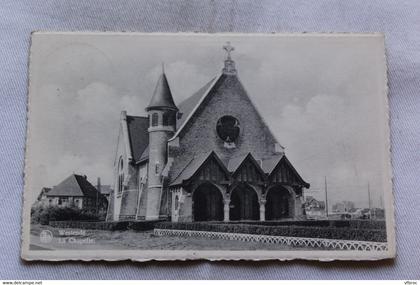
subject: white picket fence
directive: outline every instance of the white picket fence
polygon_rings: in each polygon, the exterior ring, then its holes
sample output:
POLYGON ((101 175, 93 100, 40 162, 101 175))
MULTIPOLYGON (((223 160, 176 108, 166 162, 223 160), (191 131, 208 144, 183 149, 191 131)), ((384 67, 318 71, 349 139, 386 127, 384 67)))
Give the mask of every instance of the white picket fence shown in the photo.
POLYGON ((154 234, 157 236, 168 236, 191 237, 197 237, 214 239, 234 240, 248 242, 256 242, 286 245, 296 247, 309 247, 326 249, 345 250, 374 251, 387 251, 388 247, 386 242, 376 242, 364 241, 346 240, 328 239, 316 238, 294 237, 275 236, 248 234, 219 232, 199 231, 186 230, 164 229, 154 229, 154 234))

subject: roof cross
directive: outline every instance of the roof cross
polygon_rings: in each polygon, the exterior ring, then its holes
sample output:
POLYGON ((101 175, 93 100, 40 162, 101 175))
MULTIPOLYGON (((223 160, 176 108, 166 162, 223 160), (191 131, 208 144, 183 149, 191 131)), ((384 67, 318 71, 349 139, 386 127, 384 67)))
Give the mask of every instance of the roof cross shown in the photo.
POLYGON ((231 58, 231 52, 234 51, 234 47, 231 44, 229 40, 228 42, 227 40, 226 45, 223 46, 223 48, 227 53, 227 59, 230 60, 231 58))

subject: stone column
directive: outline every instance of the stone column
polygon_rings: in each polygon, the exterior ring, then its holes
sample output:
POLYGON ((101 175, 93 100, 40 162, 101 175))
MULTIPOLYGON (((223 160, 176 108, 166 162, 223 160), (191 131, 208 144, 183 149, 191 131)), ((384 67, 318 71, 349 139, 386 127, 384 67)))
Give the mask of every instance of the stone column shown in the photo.
POLYGON ((302 206, 303 204, 302 199, 303 201, 303 196, 296 196, 295 201, 295 218, 297 218, 303 216, 303 210, 302 206))
POLYGON ((225 199, 224 202, 224 222, 229 222, 230 206, 230 199, 225 199))
POLYGON ((265 221, 265 209, 266 199, 260 199, 259 203, 260 205, 260 221, 265 221))

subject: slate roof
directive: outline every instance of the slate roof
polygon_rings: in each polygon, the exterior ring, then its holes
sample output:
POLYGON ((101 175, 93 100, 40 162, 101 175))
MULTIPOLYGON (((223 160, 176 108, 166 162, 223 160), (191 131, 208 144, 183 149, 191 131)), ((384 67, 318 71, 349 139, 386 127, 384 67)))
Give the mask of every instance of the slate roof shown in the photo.
POLYGON ((148 144, 140 157, 139 161, 137 162, 142 162, 148 160, 149 156, 149 146, 148 144))
MULTIPOLYGON (((130 142, 130 146, 132 153, 133 158, 136 163, 141 160, 146 149, 148 149, 149 139, 148 129, 149 125, 149 121, 148 117, 132 116, 127 116, 127 124, 128 134, 130 142)), ((147 159, 148 157, 148 150, 147 152, 147 159)))
POLYGON ((228 160, 226 165, 229 172, 233 172, 237 170, 237 169, 243 161, 247 156, 249 154, 245 154, 240 156, 234 157, 228 160))
POLYGON ((178 110, 174 102, 170 88, 166 77, 165 73, 162 73, 159 78, 156 86, 151 100, 148 106, 147 105, 146 111, 147 111, 154 108, 168 108, 176 110, 178 110))
POLYGON ((277 165, 282 158, 283 158, 283 154, 274 156, 267 158, 262 160, 262 164, 261 167, 264 171, 266 173, 271 173, 277 165))
POLYGON ((251 100, 242 84, 237 76, 238 75, 231 75, 221 74, 209 82, 188 99, 179 104, 179 109, 181 113, 183 113, 182 117, 177 121, 177 130, 173 137, 169 141, 173 140, 186 130, 188 126, 187 122, 206 105, 209 100, 222 88, 227 86, 229 88, 235 88, 234 92, 238 92, 243 94, 250 102, 253 106, 258 116, 261 121, 267 128, 268 133, 270 134, 276 143, 278 143, 277 139, 268 127, 264 119, 260 114, 251 100), (236 86, 234 87, 230 87, 230 85, 236 86))
POLYGON ((177 128, 179 128, 185 122, 189 115, 194 109, 198 104, 204 95, 207 94, 206 92, 217 78, 216 76, 212 79, 206 84, 192 95, 183 101, 179 104, 178 103, 179 111, 182 115, 177 121, 177 128))
POLYGON ((203 154, 199 155, 198 155, 194 157, 186 163, 177 174, 175 174, 173 179, 171 183, 171 185, 175 185, 180 184, 185 180, 191 177, 205 161, 209 156, 211 152, 203 154))
POLYGON ((98 194, 101 195, 97 189, 87 180, 86 176, 79 175, 75 174, 72 174, 60 183, 52 188, 47 194, 48 197, 55 196, 68 196, 83 197, 81 196, 90 197, 96 197, 98 194))

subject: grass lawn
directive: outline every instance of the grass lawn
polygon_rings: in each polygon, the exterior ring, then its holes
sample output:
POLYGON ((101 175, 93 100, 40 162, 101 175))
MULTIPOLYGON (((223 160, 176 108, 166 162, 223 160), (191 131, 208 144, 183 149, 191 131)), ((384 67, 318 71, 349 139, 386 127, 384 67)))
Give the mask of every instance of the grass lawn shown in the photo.
MULTIPOLYGON (((83 235, 67 233, 63 234, 60 230, 65 230, 48 226, 33 224, 31 226, 31 250, 63 250, 67 249, 88 250, 110 250, 114 249, 141 250, 292 250, 300 249, 288 246, 276 244, 268 244, 253 242, 247 242, 227 240, 200 238, 189 238, 165 236, 154 236, 152 231, 137 232, 129 230, 123 231, 85 230, 83 235), (52 232, 54 237, 52 241, 48 243, 42 243, 40 239, 40 234, 42 230, 48 230, 52 232)), ((72 230, 77 231, 81 231, 78 229, 64 229, 68 232, 72 230)))

